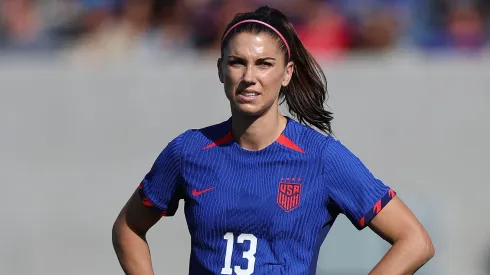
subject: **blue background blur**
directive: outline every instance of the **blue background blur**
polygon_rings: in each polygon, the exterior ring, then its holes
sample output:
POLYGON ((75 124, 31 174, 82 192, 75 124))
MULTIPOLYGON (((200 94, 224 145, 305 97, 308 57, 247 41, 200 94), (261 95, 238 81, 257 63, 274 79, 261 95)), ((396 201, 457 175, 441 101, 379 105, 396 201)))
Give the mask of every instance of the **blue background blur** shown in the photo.
POLYGON ((236 12, 252 10, 261 4, 268 4, 281 10, 290 17, 305 45, 314 53, 338 58, 347 53, 358 51, 384 51, 411 48, 427 51, 441 51, 474 52, 488 47, 490 2, 486 0, 290 0, 286 1, 270 0, 237 0, 231 1, 213 0, 7 0, 2 0, 0 15, 0 49, 7 51, 42 51, 65 50, 77 56, 91 57, 99 61, 107 59, 127 58, 141 51, 172 51, 180 53, 189 49, 207 53, 218 49, 220 37, 226 25, 236 12))

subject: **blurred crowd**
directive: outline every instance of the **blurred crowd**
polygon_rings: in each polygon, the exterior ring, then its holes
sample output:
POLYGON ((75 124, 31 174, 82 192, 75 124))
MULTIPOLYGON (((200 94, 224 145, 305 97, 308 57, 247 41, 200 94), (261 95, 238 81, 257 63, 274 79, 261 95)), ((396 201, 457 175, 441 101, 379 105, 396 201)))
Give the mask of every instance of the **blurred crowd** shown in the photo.
POLYGON ((0 52, 65 52, 72 56, 95 59, 123 58, 141 50, 169 52, 213 52, 219 49, 219 40, 228 21, 238 12, 249 11, 265 4, 278 8, 291 18, 300 37, 309 50, 315 54, 336 55, 358 51, 385 51, 395 48, 415 48, 425 50, 447 50, 457 52, 474 52, 488 47, 490 34, 490 0, 0 0, 0 52))

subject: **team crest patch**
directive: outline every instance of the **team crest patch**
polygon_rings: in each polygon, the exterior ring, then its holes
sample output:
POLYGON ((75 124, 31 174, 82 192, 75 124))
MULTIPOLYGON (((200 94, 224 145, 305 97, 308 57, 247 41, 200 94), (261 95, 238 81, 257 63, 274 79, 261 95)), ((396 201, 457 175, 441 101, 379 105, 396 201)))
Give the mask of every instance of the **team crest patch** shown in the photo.
POLYGON ((302 185, 299 183, 292 183, 280 182, 279 187, 277 199, 277 203, 287 212, 291 211, 299 206, 301 198, 301 193, 302 185))

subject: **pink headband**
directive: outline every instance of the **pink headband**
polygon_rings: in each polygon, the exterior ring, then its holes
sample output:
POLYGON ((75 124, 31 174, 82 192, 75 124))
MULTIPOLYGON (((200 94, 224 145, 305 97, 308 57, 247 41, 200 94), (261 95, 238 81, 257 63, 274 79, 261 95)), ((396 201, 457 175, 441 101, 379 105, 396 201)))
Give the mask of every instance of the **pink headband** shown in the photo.
POLYGON ((276 29, 272 26, 266 23, 259 20, 250 19, 248 20, 244 20, 237 23, 231 27, 230 28, 224 35, 222 40, 222 44, 223 42, 227 36, 234 28, 243 23, 249 22, 253 22, 261 24, 266 26, 275 32, 281 39, 284 43, 287 49, 288 54, 288 58, 291 58, 290 49, 288 44, 286 40, 282 34, 276 29))

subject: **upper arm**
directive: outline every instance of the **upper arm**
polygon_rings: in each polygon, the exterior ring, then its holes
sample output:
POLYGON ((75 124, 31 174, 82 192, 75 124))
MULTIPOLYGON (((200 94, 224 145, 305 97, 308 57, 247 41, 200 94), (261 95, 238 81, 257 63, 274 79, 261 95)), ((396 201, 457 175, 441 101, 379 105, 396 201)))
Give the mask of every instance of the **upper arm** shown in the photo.
POLYGON ((177 209, 179 200, 182 198, 182 188, 183 178, 181 168, 181 164, 183 145, 183 133, 170 142, 160 154, 155 161, 149 172, 146 174, 138 188, 139 190, 139 194, 143 204, 148 207, 153 211, 165 216, 173 216, 177 209))
POLYGON ((404 204, 402 200, 396 197, 379 213, 373 219, 369 225, 370 228, 381 237, 392 244, 401 239, 409 237, 416 237, 422 242, 431 243, 430 239, 424 227, 423 226, 409 208, 404 204))
POLYGON ((161 216, 158 212, 152 211, 142 203, 138 188, 132 195, 122 209, 118 216, 114 226, 117 227, 122 226, 126 226, 139 235, 145 235, 148 230, 155 224, 160 220, 161 216))
POLYGON ((325 174, 327 186, 329 193, 329 198, 340 210, 359 230, 367 226, 370 222, 396 195, 392 189, 374 176, 368 169, 354 154, 338 141, 332 138, 328 143, 324 151, 325 174))
POLYGON ((145 176, 140 184, 121 211, 115 224, 125 224, 138 233, 143 234, 163 216, 173 216, 177 209, 178 203, 182 196, 181 189, 182 180, 181 167, 182 145, 183 133, 170 142, 159 155, 152 166, 150 170, 145 176))
POLYGON ((391 188, 372 175, 371 173, 358 158, 338 141, 332 140, 325 151, 325 169, 330 196, 341 212, 345 214, 358 229, 362 229, 368 226, 376 233, 389 242, 393 243, 408 236, 415 237, 425 245, 432 246, 429 236, 422 225, 411 211, 401 200, 391 188))

